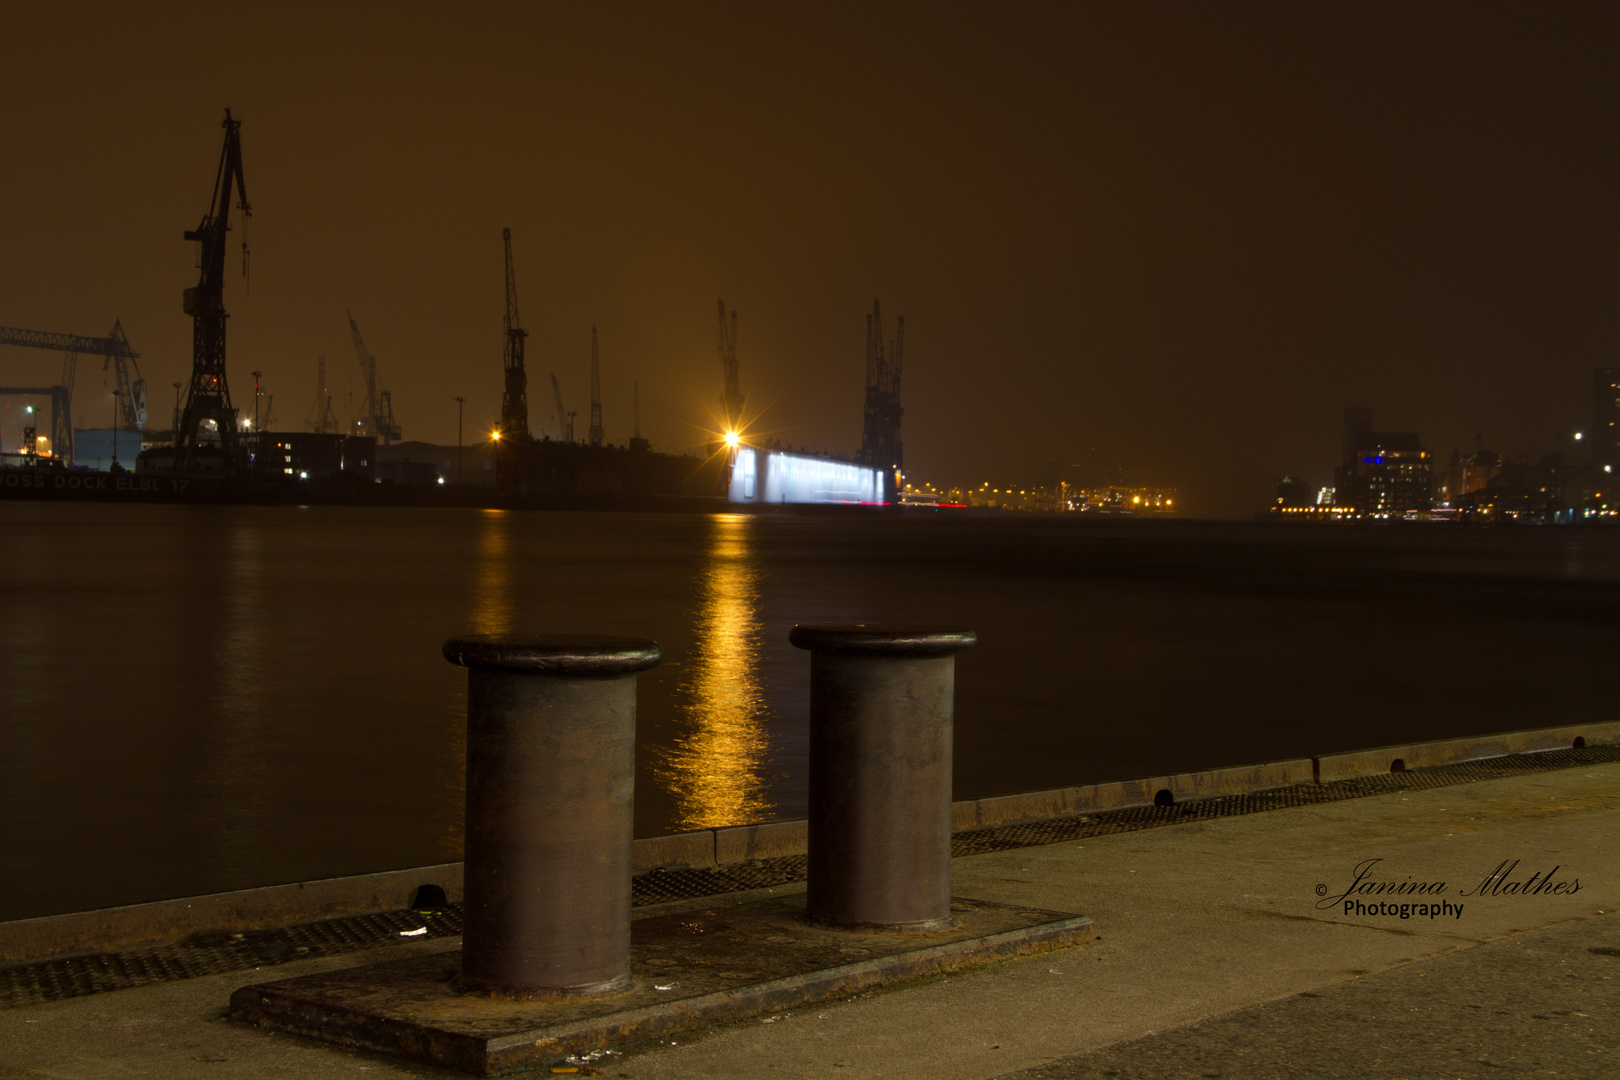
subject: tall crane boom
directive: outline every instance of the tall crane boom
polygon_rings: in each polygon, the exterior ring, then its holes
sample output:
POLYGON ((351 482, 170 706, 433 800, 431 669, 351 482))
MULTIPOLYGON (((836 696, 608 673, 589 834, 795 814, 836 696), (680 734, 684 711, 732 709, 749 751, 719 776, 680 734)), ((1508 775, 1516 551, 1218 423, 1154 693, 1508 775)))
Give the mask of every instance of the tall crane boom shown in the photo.
POLYGON ((501 417, 501 430, 503 437, 524 440, 532 439, 528 421, 524 344, 527 334, 520 323, 511 240, 511 230, 507 227, 503 232, 505 255, 506 298, 504 321, 504 349, 503 356, 504 384, 501 417))
MULTIPOLYGON (((246 220, 252 213, 246 196, 239 121, 233 119, 228 108, 222 123, 225 136, 209 210, 195 230, 187 230, 183 237, 200 245, 198 284, 184 292, 184 311, 194 319, 193 369, 175 442, 173 464, 178 469, 200 468, 208 458, 215 467, 234 468, 244 463, 236 429, 236 412, 231 403, 226 377, 226 313, 223 302, 226 243, 234 183, 239 196, 236 204, 246 220)), ((244 277, 247 269, 248 248, 245 239, 242 245, 244 277)))
POLYGON ((604 434, 602 424, 602 413, 597 329, 593 326, 591 345, 591 402, 590 423, 588 434, 590 445, 599 447, 603 444, 604 434))
POLYGON ((352 313, 346 311, 351 330, 352 340, 365 387, 365 397, 358 422, 367 429, 365 433, 380 438, 378 427, 378 406, 375 359, 367 349, 352 313))
POLYGON ((358 423, 364 427, 364 433, 376 438, 380 445, 390 445, 402 436, 402 428, 394 422, 390 392, 381 388, 377 372, 377 361, 366 347, 353 315, 347 312, 356 355, 364 381, 366 397, 358 423))
POLYGON ((132 431, 145 429, 148 417, 145 381, 136 362, 137 355, 130 345, 118 319, 107 339, 111 347, 104 355, 103 373, 111 366, 117 388, 124 426, 132 431))
POLYGON ((719 302, 719 326, 718 343, 723 379, 723 389, 721 400, 726 434, 739 432, 742 424, 742 409, 745 398, 740 391, 740 373, 737 355, 737 314, 734 310, 730 315, 729 330, 725 303, 722 298, 719 302))

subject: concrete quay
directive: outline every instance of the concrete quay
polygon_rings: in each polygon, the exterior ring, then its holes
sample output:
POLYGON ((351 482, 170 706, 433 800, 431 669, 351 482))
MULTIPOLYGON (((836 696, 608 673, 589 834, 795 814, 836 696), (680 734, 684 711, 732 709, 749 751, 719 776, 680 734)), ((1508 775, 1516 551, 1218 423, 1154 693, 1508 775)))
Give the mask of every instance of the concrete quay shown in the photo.
MULTIPOLYGON (((1604 763, 1229 817, 1194 817, 1183 824, 956 858, 953 892, 974 899, 1083 913, 1094 920, 1100 939, 1086 945, 726 1026, 581 1063, 609 1078, 826 1077, 857 1069, 885 1077, 952 1078, 1407 1077, 1545 1076, 1597 1078, 1620 1075, 1620 854, 1620 763, 1604 763), (1406 891, 1373 893, 1380 882, 1406 891)), ((453 948, 460 942, 446 938, 0 1011, 0 1080, 70 1077, 244 1077, 451 1076, 443 1071, 245 1027, 224 1019, 227 998, 239 986, 453 948)), ((726 897, 638 909, 637 918, 722 906, 726 897)))

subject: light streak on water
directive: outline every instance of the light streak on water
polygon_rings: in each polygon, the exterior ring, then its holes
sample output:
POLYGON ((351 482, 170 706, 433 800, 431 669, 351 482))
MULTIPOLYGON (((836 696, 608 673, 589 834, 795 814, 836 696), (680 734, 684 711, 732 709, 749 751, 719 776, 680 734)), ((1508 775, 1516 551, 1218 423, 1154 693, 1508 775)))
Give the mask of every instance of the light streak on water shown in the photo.
POLYGON ((756 521, 747 515, 719 515, 712 518, 707 564, 702 574, 691 674, 677 691, 683 730, 667 752, 661 778, 671 791, 677 808, 677 831, 769 820, 776 809, 766 796, 766 762, 771 745, 767 734, 768 706, 760 678, 761 628, 758 617, 760 568, 750 542, 756 521))

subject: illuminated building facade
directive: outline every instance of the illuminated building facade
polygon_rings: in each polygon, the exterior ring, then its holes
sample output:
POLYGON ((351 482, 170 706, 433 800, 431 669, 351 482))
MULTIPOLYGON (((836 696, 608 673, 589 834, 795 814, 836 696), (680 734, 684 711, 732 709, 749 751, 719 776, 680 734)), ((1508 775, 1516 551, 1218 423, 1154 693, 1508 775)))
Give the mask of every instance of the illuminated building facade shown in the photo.
POLYGON ((886 471, 866 466, 739 445, 734 452, 728 498, 733 503, 790 504, 884 504, 890 502, 886 471))
POLYGON ((1402 517, 1409 513, 1429 510, 1431 505, 1431 462, 1429 452, 1423 448, 1417 433, 1358 432, 1352 443, 1352 457, 1335 472, 1335 504, 1351 508, 1356 516, 1381 518, 1402 517))

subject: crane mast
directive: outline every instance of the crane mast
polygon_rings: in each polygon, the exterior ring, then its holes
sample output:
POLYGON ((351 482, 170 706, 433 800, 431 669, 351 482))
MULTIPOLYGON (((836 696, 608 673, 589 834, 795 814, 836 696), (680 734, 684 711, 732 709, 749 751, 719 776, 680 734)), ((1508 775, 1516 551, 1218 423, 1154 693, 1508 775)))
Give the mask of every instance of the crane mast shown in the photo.
POLYGON ((366 396, 361 415, 355 423, 354 433, 370 435, 377 439, 379 445, 389 445, 401 438, 402 430, 394 419, 390 392, 381 387, 376 360, 366 347, 354 317, 346 311, 349 320, 357 361, 362 373, 366 396))
POLYGON ((572 444, 573 439, 572 423, 571 418, 574 414, 565 412, 557 378, 553 372, 550 377, 554 393, 557 415, 557 422, 563 442, 572 444))
POLYGON ((597 329, 593 326, 591 344, 591 401, 590 424, 588 431, 589 444, 600 448, 604 438, 600 390, 600 378, 597 329))
POLYGON ((745 398, 740 391, 739 380, 739 365, 737 355, 737 312, 731 312, 728 331, 726 307, 722 298, 719 302, 719 324, 718 343, 723 379, 723 390, 721 401, 726 434, 739 433, 742 423, 742 409, 745 398))
POLYGON ((503 355, 504 381, 500 428, 503 437, 526 441, 532 438, 529 426, 526 393, 526 374, 524 360, 524 345, 527 334, 520 324, 510 229, 505 227, 503 234, 505 257, 506 298, 504 321, 504 351, 503 355))
POLYGON ((633 433, 628 445, 628 449, 633 452, 644 452, 650 450, 650 443, 642 437, 640 426, 639 387, 639 381, 634 381, 633 386, 633 433))
POLYGON ((327 388, 326 375, 326 361, 324 356, 319 356, 318 364, 317 396, 306 424, 310 431, 322 434, 338 434, 340 429, 332 405, 332 397, 327 388))
POLYGON ((892 479, 896 484, 903 465, 903 448, 900 435, 901 418, 904 411, 900 403, 901 365, 904 340, 904 317, 899 318, 896 335, 886 351, 880 304, 874 299, 874 310, 867 318, 866 379, 862 443, 858 456, 860 462, 897 474, 892 479))
MULTIPOLYGON (((226 313, 223 301, 226 245, 234 185, 244 220, 252 214, 246 197, 239 124, 227 108, 222 125, 225 135, 210 207, 196 229, 185 231, 185 239, 199 243, 199 284, 184 291, 184 311, 194 319, 193 368, 174 445, 173 467, 183 470, 208 469, 225 472, 244 465, 243 450, 237 434, 236 411, 231 403, 226 376, 226 313)), ((242 245, 244 277, 246 273, 248 251, 245 240, 242 245)))

